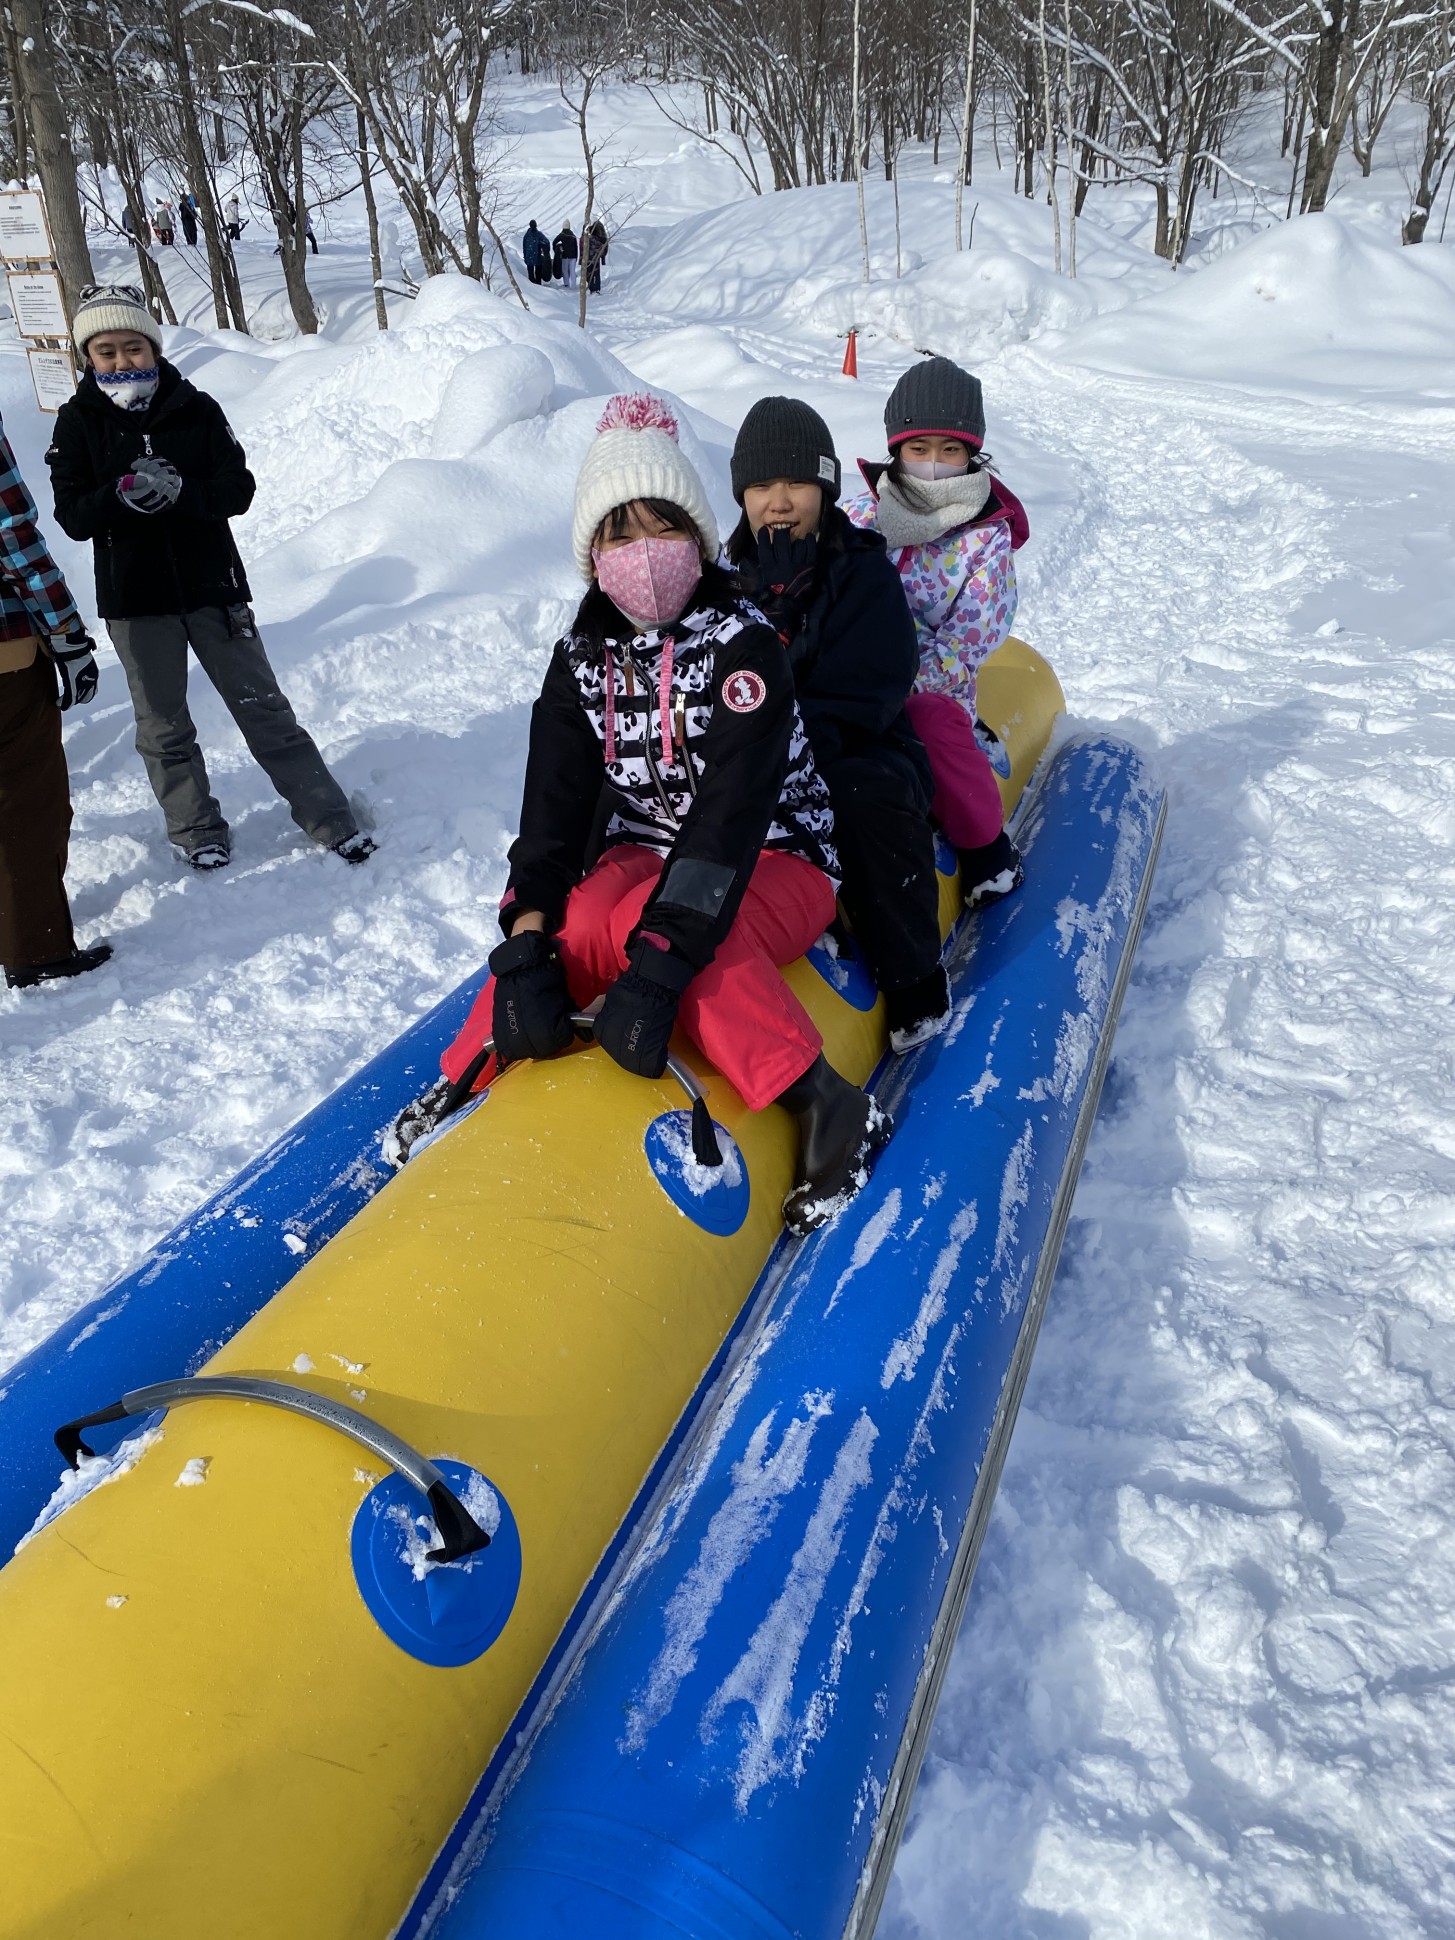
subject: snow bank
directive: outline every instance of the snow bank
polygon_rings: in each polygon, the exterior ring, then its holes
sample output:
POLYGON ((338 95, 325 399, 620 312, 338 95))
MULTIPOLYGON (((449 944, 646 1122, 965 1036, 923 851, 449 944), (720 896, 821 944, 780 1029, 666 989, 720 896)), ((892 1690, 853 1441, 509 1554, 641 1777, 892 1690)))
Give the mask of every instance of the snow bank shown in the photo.
POLYGON ((1056 348, 1065 360, 1106 370, 1277 391, 1299 397, 1405 393, 1440 399, 1455 397, 1455 254, 1432 243, 1403 249, 1395 235, 1381 236, 1332 213, 1281 224, 1117 314, 1097 319, 1068 334, 1056 348))

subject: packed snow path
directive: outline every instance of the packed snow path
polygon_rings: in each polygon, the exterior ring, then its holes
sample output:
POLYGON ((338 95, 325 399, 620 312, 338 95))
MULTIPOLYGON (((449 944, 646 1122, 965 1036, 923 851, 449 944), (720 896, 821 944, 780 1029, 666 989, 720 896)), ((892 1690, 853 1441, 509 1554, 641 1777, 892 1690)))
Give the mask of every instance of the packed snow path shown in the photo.
MULTIPOLYGON (((1114 378, 1032 350, 983 359, 996 456, 1033 509, 1020 627, 1057 663, 1076 715, 1118 724, 1156 751, 1173 797, 1161 872, 1060 1274, 883 1930, 893 1940, 960 1940, 967 1925, 998 1940, 1389 1939, 1455 1932, 1449 1805, 1455 1789, 1451 1230, 1449 909, 1455 768, 1447 666, 1455 596, 1450 524, 1455 415, 1428 407, 1315 405, 1114 378)), ((350 619, 428 577, 396 500, 371 505, 326 599, 269 631, 300 711, 379 815, 380 855, 362 872, 307 853, 239 751, 213 763, 244 831, 230 881, 182 877, 170 862, 135 756, 117 667, 107 655, 102 702, 67 732, 79 815, 72 880, 82 931, 118 937, 117 963, 80 985, 0 999, 7 1098, 0 1365, 26 1349, 481 958, 515 808, 524 709, 563 600, 465 586, 455 613, 350 619)), ((905 357, 864 345, 858 390, 831 377, 824 336, 718 323, 723 342, 755 358, 713 388, 678 317, 612 315, 611 342, 643 374, 730 423, 765 389, 804 390, 832 418, 845 456, 874 451, 878 404, 905 357)), ((270 541, 298 565, 331 514, 303 493, 259 513, 270 541)), ((347 377, 322 346, 293 367, 326 391, 347 377)), ((217 708, 197 708, 208 746, 228 745, 217 708)))

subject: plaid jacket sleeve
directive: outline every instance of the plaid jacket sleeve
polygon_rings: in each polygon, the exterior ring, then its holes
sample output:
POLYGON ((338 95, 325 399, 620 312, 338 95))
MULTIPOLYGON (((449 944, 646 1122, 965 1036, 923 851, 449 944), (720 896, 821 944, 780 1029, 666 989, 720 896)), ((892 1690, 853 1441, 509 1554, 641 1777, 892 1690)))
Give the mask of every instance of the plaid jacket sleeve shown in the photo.
POLYGON ((25 605, 39 632, 62 635, 81 619, 62 575, 37 528, 37 508, 17 468, 8 440, 0 429, 0 573, 6 583, 2 589, 25 605))

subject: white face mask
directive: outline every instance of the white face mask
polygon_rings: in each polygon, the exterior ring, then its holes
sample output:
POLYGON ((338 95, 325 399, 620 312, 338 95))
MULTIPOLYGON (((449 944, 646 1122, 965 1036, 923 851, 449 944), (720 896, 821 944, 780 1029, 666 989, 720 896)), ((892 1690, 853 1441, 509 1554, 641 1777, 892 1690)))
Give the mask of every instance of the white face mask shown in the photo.
POLYGON ((906 458, 901 460, 903 470, 911 477, 927 481, 933 481, 965 474, 969 469, 969 460, 959 464, 951 464, 927 460, 911 460, 906 458))

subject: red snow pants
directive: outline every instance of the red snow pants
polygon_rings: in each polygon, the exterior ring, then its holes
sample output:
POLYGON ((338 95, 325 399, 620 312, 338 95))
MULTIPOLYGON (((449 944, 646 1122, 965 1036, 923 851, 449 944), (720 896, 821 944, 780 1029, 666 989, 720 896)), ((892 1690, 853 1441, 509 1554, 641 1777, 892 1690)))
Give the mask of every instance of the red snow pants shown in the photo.
MULTIPOLYGON (((762 851, 734 922, 709 965, 692 980, 681 1000, 678 1018, 687 1036, 738 1091, 751 1110, 762 1110, 811 1066, 823 1046, 817 1027, 779 974, 779 968, 801 956, 829 926, 835 914, 835 894, 828 877, 806 860, 777 851, 762 851)), ((555 938, 574 1003, 579 1010, 601 995, 627 966, 627 939, 638 923, 666 862, 664 855, 635 845, 613 846, 568 897, 563 923, 555 938)), ((494 980, 487 980, 457 1038, 440 1060, 445 1077, 455 1082, 492 1033, 494 980)), ((488 1082, 493 1073, 488 1064, 475 1088, 488 1082)))
POLYGON ((1003 827, 1003 809, 994 771, 976 739, 971 712, 948 694, 915 692, 906 699, 905 710, 928 755, 935 785, 931 813, 955 849, 976 849, 993 842, 1003 827))

